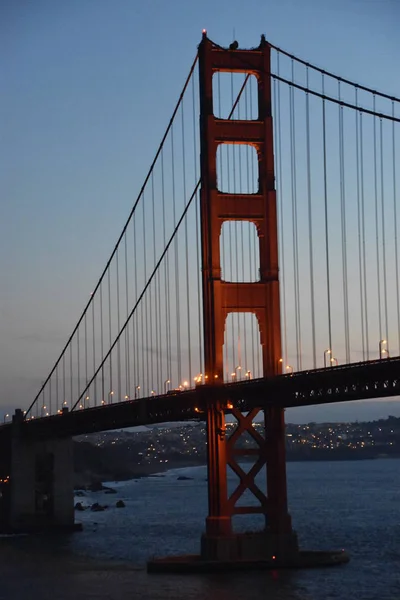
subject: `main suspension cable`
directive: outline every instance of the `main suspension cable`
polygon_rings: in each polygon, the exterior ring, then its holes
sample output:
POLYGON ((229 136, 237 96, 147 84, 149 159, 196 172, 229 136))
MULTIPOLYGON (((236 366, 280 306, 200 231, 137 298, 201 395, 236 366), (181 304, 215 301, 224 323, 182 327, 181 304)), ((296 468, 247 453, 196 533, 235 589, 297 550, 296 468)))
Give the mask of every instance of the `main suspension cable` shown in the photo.
POLYGON ((191 79, 198 60, 198 53, 195 58, 190 69, 171 117, 153 160, 146 176, 144 182, 134 203, 130 213, 104 269, 77 323, 52 369, 25 413, 24 418, 27 418, 32 408, 42 393, 42 389, 46 386, 55 371, 56 368, 74 337, 76 332, 86 313, 109 268, 121 241, 127 230, 129 224, 135 211, 144 190, 149 180, 154 167, 159 157, 173 123, 181 102, 191 79))

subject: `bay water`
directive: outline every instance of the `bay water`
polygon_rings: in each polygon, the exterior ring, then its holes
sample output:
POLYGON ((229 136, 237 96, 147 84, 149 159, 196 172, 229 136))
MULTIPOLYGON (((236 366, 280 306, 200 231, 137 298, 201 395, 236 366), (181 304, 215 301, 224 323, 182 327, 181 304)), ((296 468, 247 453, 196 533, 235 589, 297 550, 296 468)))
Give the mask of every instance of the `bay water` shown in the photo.
MULTIPOLYGON (((109 507, 103 512, 76 512, 76 519, 83 523, 83 531, 66 535, 4 536, 0 538, 0 600, 17 600, 118 599, 237 600, 349 600, 400 600, 400 458, 335 462, 300 462, 287 464, 289 505, 294 528, 298 534, 300 546, 304 549, 346 549, 351 559, 347 565, 317 569, 235 572, 207 574, 147 574, 145 566, 149 557, 198 552, 207 512, 206 467, 194 467, 172 470, 159 475, 125 482, 108 482, 117 494, 90 493, 75 499, 88 507, 95 502, 109 507), (116 508, 116 502, 121 499, 125 504, 125 508, 116 508)), ((261 526, 258 515, 235 522, 237 529, 251 529, 261 526)), ((229 486, 236 485, 233 474, 229 486)))

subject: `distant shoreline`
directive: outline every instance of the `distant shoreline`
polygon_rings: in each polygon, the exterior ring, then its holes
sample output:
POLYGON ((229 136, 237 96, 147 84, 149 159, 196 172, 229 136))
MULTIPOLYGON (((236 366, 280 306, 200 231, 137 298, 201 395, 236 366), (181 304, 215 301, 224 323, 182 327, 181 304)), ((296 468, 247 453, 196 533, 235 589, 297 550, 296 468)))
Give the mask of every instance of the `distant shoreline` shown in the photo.
MULTIPOLYGON (((126 474, 126 476, 120 476, 117 478, 99 478, 94 475, 92 480, 83 485, 79 486, 75 484, 74 488, 76 491, 81 490, 87 490, 94 486, 99 485, 98 492, 103 488, 112 487, 112 483, 119 483, 137 480, 154 476, 163 476, 166 472, 194 467, 205 467, 208 465, 203 461, 188 461, 188 462, 174 461, 170 462, 157 465, 143 465, 137 472, 126 474)), ((368 460, 385 459, 400 459, 400 454, 396 455, 381 454, 371 455, 362 455, 358 454, 351 457, 336 456, 314 457, 307 458, 303 457, 291 457, 287 459, 286 463, 297 462, 352 462, 368 460)))

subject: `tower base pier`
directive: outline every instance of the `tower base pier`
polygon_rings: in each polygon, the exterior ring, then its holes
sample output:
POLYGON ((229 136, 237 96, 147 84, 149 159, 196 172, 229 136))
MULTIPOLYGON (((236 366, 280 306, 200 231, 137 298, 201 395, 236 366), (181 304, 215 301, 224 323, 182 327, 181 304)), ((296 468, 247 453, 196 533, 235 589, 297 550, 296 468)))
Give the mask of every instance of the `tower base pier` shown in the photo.
POLYGON ((202 538, 202 554, 194 555, 183 555, 154 558, 147 563, 147 572, 152 573, 199 573, 245 570, 265 570, 311 568, 341 565, 349 562, 349 556, 344 550, 330 551, 305 551, 296 549, 297 540, 293 539, 277 540, 273 538, 268 539, 265 534, 254 532, 256 533, 238 534, 232 535, 231 539, 223 538, 216 540, 202 538), (284 554, 271 554, 273 548, 284 548, 284 554))
POLYGON ((201 538, 201 552, 200 556, 203 561, 231 561, 274 560, 278 557, 283 561, 287 561, 298 555, 299 551, 296 532, 277 535, 267 531, 254 531, 256 532, 237 533, 233 533, 229 536, 211 536, 205 533, 201 538))

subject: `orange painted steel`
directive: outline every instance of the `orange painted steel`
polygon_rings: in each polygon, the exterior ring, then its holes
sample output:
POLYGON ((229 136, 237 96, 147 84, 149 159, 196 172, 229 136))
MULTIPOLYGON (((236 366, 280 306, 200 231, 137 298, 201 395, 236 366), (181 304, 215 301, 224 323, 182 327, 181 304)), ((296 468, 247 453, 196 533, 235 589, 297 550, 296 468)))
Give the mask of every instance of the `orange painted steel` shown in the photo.
POLYGON ((258 322, 262 349, 263 376, 268 377, 276 375, 281 371, 281 341, 276 196, 275 188, 271 99, 270 48, 263 37, 259 48, 252 50, 226 50, 216 46, 204 35, 199 48, 201 153, 201 215, 205 372, 208 381, 206 406, 207 420, 208 482, 209 512, 206 522, 206 534, 223 536, 232 534, 232 515, 258 512, 265 515, 267 529, 278 534, 291 532, 291 521, 287 507, 284 410, 276 406, 265 410, 265 437, 258 435, 252 424, 253 418, 260 412, 263 401, 246 416, 235 408, 231 409, 239 425, 229 439, 225 434, 225 420, 226 402, 218 391, 218 383, 223 381, 223 350, 225 325, 228 314, 232 312, 250 312, 255 314, 258 322), (255 224, 258 233, 260 261, 260 280, 254 283, 229 283, 221 280, 220 239, 222 223, 231 220, 244 220, 255 224), (252 121, 242 120, 233 121, 215 118, 213 111, 213 74, 218 71, 250 73, 256 77, 258 86, 258 118, 252 121), (249 144, 256 148, 258 159, 258 191, 254 194, 226 194, 217 189, 217 147, 224 143, 235 144, 249 144), (251 435, 257 446, 246 453, 255 456, 255 462, 247 475, 237 462, 246 451, 234 449, 237 439, 246 432, 251 435), (239 485, 229 498, 227 490, 227 465, 238 475, 239 485), (246 490, 250 490, 259 502, 259 506, 237 506, 237 502, 246 490), (255 476, 267 465, 267 494, 256 485, 255 476))

